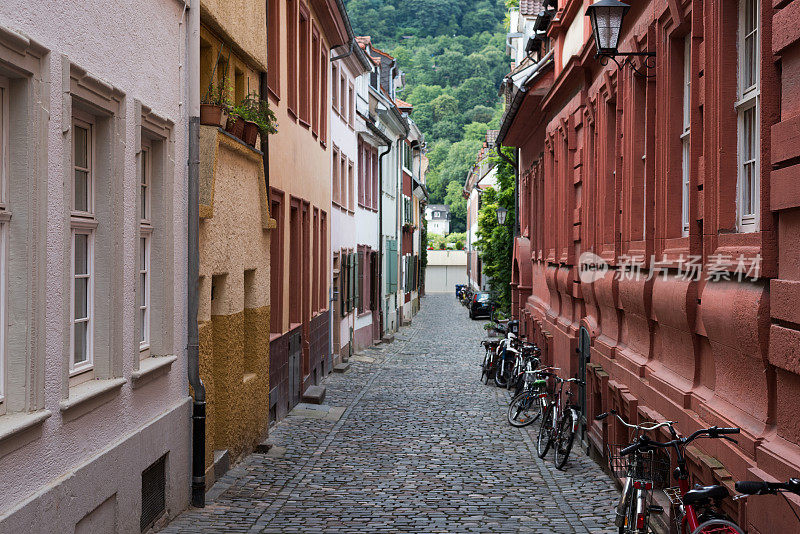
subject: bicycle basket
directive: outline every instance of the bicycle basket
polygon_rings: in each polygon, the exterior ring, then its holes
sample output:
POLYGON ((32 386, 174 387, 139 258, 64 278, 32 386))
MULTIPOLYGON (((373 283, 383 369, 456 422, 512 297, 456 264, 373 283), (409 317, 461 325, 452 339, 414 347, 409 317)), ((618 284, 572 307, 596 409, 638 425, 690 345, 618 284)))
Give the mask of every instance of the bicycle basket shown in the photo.
POLYGON ((610 471, 618 478, 629 477, 639 480, 652 481, 655 487, 665 487, 670 480, 670 472, 671 464, 669 454, 662 450, 646 451, 638 453, 640 460, 637 461, 637 453, 622 456, 619 452, 629 444, 608 444, 608 458, 610 471))

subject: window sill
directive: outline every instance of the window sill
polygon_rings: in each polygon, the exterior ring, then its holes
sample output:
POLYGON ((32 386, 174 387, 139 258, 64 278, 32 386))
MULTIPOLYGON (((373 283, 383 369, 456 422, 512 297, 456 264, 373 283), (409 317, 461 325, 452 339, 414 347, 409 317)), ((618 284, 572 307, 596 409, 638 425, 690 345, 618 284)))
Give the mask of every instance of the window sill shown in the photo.
POLYGON ((92 380, 70 388, 69 398, 61 400, 59 404, 61 412, 69 411, 90 401, 113 391, 119 390, 127 381, 123 378, 114 379, 92 380))
POLYGON ((134 383, 134 387, 144 379, 155 376, 159 371, 168 372, 173 362, 177 360, 177 355, 167 355, 165 356, 155 356, 146 358, 140 361, 139 365, 139 369, 131 373, 131 379, 134 383))
POLYGON ((13 413, 0 416, 0 442, 41 424, 52 415, 51 410, 40 410, 35 412, 13 413))

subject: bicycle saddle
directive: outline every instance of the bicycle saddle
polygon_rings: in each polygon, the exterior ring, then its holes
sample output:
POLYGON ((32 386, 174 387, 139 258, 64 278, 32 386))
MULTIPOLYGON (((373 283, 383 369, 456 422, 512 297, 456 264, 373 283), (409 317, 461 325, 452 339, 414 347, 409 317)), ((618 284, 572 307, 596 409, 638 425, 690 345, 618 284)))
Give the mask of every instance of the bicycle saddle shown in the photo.
POLYGON ((729 493, 728 489, 720 485, 713 485, 709 486, 697 486, 693 489, 687 492, 682 498, 684 505, 705 504, 712 500, 720 500, 728 497, 729 493))

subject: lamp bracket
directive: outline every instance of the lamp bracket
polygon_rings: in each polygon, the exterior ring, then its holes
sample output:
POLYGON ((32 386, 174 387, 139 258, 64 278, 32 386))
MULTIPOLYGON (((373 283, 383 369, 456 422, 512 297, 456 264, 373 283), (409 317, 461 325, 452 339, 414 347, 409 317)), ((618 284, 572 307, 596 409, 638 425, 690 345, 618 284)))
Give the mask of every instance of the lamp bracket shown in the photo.
POLYGON ((643 64, 644 69, 650 69, 655 67, 655 60, 656 54, 653 52, 616 52, 614 53, 599 53, 595 56, 599 58, 601 65, 606 65, 609 59, 615 62, 620 69, 626 64, 630 65, 636 74, 645 78, 653 78, 656 74, 647 74, 646 71, 640 70, 631 59, 633 57, 644 57, 643 64), (615 58, 624 56, 624 59, 621 63, 615 58))

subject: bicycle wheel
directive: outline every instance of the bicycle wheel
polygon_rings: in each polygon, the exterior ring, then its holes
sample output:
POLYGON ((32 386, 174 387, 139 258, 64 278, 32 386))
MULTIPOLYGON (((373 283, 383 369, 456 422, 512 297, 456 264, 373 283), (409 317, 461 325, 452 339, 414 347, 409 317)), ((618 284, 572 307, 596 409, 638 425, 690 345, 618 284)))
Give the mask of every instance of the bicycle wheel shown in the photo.
POLYGON ((487 349, 482 363, 481 382, 485 384, 488 384, 490 378, 489 376, 489 372, 492 356, 491 350, 487 349))
POLYGON ((553 419, 555 416, 553 406, 548 406, 541 421, 541 424, 537 440, 537 450, 539 458, 544 458, 549 450, 552 443, 553 419))
POLYGON ((703 522, 700 526, 691 533, 694 534, 744 534, 743 530, 737 525, 731 521, 724 519, 720 519, 718 518, 703 522))
POLYGON ((513 398, 509 405, 507 414, 508 422, 515 427, 524 427, 530 425, 541 416, 541 406, 536 395, 532 390, 527 392, 523 392, 513 398))
POLYGON ((513 363, 508 357, 498 362, 494 379, 495 383, 498 387, 506 387, 511 373, 511 367, 513 363))
POLYGON ((567 409, 560 423, 556 440, 554 446, 554 459, 556 468, 561 470, 565 466, 575 439, 575 431, 576 421, 573 420, 574 416, 572 410, 567 409))

